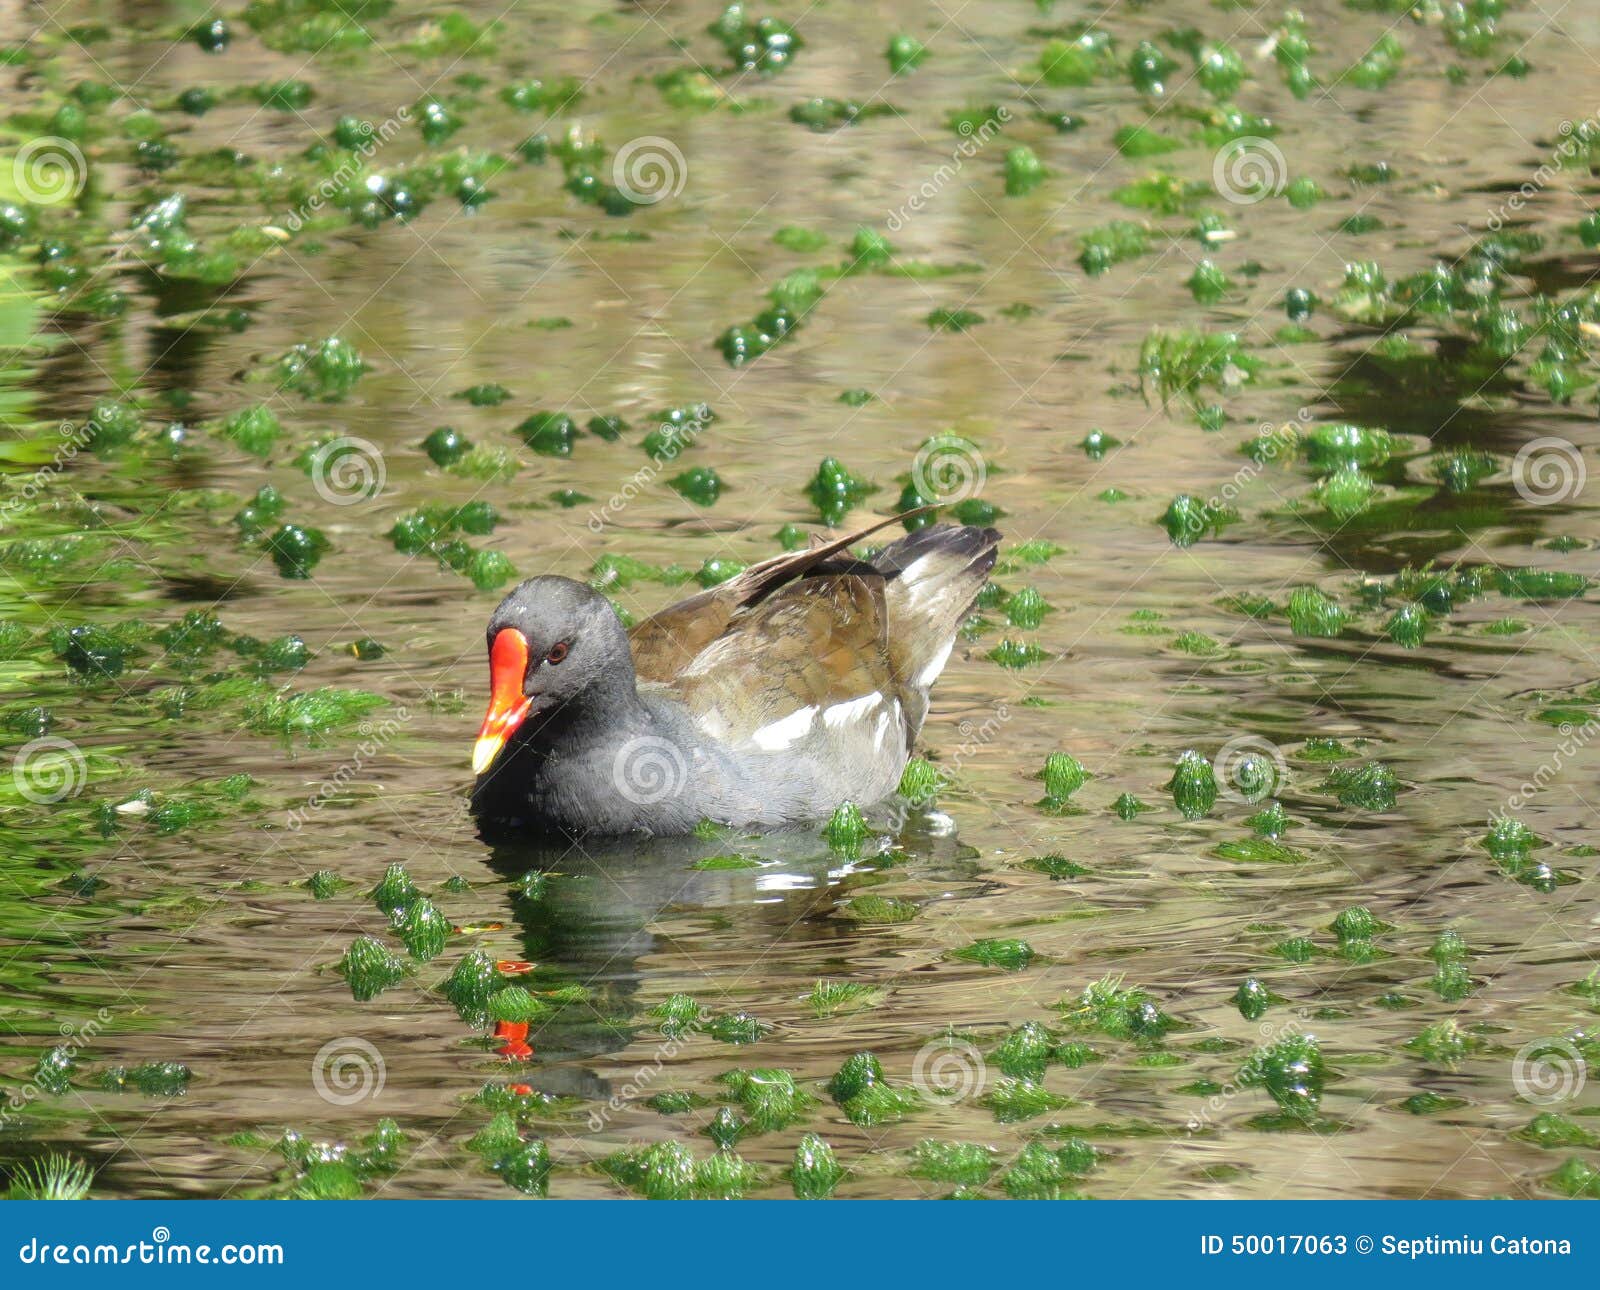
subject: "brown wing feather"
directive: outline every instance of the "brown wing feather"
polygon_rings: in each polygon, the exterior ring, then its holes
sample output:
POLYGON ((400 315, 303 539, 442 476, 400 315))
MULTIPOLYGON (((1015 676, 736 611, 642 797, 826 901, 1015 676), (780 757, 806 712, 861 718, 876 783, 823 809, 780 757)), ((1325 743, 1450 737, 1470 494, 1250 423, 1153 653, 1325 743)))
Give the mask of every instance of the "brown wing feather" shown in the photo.
POLYGON ((775 556, 752 565, 737 576, 706 591, 677 602, 638 624, 629 632, 637 675, 642 681, 669 683, 730 628, 736 615, 862 539, 920 512, 915 511, 885 519, 848 535, 804 550, 775 556))
POLYGON ((883 579, 856 575, 819 575, 783 585, 762 600, 733 614, 725 631, 663 686, 690 710, 709 734, 732 743, 748 738, 757 730, 807 709, 820 709, 882 693, 887 701, 899 697, 888 648, 883 579))

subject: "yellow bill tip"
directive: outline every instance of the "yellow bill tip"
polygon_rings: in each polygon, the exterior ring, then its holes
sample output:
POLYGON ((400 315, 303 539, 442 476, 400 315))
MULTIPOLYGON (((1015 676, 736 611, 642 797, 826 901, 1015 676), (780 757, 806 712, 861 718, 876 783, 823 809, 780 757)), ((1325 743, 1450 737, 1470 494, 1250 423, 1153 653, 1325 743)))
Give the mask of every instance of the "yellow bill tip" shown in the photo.
POLYGON ((477 740, 474 747, 472 761, 472 767, 474 775, 482 775, 494 761, 505 741, 503 737, 485 736, 477 740))

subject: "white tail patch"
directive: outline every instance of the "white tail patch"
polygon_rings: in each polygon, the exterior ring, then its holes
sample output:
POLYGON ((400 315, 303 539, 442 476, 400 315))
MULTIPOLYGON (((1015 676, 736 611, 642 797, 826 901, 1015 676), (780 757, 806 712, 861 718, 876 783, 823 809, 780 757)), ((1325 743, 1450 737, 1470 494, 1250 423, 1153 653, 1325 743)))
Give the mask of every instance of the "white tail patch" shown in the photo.
POLYGON ((915 682, 917 687, 925 690, 931 687, 946 665, 953 651, 954 639, 952 638, 937 655, 936 654, 917 676, 915 682))

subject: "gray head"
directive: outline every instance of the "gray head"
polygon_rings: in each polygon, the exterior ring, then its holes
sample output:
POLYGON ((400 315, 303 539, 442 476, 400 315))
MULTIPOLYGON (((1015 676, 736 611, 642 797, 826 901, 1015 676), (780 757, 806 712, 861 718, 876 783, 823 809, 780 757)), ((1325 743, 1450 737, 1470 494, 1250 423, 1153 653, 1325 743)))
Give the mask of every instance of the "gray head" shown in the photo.
POLYGON ((491 616, 487 631, 491 676, 491 700, 474 752, 474 771, 483 774, 504 744, 529 716, 552 711, 578 700, 602 706, 606 697, 633 692, 634 676, 628 638, 609 601, 584 584, 560 576, 544 576, 524 581, 503 599, 491 616))

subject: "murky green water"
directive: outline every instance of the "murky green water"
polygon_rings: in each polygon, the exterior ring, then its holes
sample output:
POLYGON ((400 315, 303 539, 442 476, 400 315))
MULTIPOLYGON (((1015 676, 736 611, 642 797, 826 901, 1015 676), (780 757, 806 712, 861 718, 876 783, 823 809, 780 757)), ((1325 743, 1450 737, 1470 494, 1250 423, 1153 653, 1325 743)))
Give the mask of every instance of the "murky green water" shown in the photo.
MULTIPOLYGON (((788 1195, 801 1136, 820 1135, 845 1171, 836 1195, 1475 1196, 1598 1192, 1592 720, 1600 708, 1591 463, 1596 412, 1593 64, 1600 26, 1581 6, 1450 6, 1308 1, 1303 19, 1191 1, 1117 8, 1083 40, 1088 4, 753 6, 802 37, 782 68, 734 73, 703 3, 365 8, 369 39, 311 0, 227 14, 233 40, 213 54, 188 37, 200 4, 73 5, 4 18, 7 158, 47 137, 78 150, 64 198, 40 192, 5 244, 3 600, 0 957, 0 1164, 64 1152, 96 1168, 95 1195, 616 1195, 645 1191, 788 1195), (942 434, 1009 539, 998 586, 941 680, 922 743, 948 782, 854 853, 814 835, 526 848, 480 841, 464 809, 470 744, 488 687, 480 629, 508 572, 593 575, 635 616, 684 594, 682 580, 774 553, 784 524, 822 528, 807 489, 825 456, 876 487, 840 523, 893 513, 909 477, 971 519, 981 502, 932 490, 924 444, 942 434), (714 410, 675 460, 641 447, 663 408, 714 410), (438 990, 477 951, 532 997, 438 990), (376 965, 405 975, 361 1001, 338 967, 359 937, 376 965), (488 1006, 530 1020, 531 1061, 497 1057, 488 1006), (1070 752, 1093 776, 1055 803, 1037 776, 1050 753, 1070 752), (794 332, 737 368, 722 355, 773 327, 772 304, 793 307, 794 332), (893 77, 884 50, 897 32, 927 45, 921 67, 893 77), (442 425, 476 450, 445 470, 421 446, 442 425)), ((14 203, 40 175, 4 164, 0 198, 14 203)), ((794 1185, 826 1190, 826 1159, 794 1185)))

